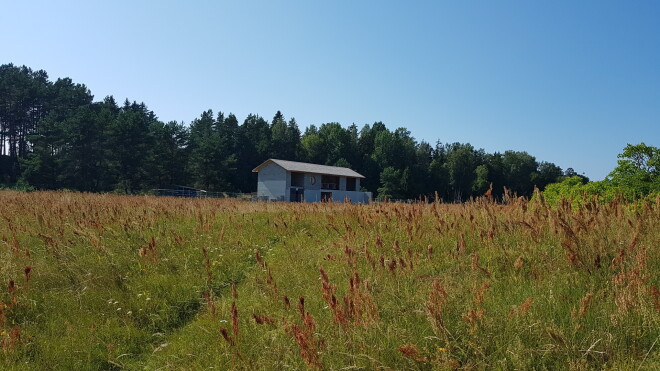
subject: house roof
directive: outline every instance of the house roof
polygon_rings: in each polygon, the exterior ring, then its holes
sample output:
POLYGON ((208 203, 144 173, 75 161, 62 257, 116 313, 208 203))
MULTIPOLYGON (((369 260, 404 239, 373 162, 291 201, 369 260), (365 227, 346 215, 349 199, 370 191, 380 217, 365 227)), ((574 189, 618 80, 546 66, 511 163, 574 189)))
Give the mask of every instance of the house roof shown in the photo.
POLYGON ((285 169, 287 171, 322 174, 339 176, 343 176, 359 178, 365 178, 364 176, 348 168, 307 163, 275 159, 269 159, 251 171, 258 172, 270 163, 274 163, 285 169))

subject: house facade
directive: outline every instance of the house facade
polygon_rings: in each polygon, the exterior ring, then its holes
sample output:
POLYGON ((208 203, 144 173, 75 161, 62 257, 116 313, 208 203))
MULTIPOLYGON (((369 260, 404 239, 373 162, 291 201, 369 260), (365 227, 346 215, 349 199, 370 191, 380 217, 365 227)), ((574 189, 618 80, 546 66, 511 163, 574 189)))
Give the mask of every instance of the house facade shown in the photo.
POLYGON ((266 200, 294 202, 311 202, 328 201, 341 202, 348 200, 353 203, 369 203, 371 199, 371 192, 360 192, 360 181, 364 176, 348 168, 313 164, 275 159, 269 159, 257 167, 252 171, 258 173, 258 180, 257 195, 259 199, 266 200))

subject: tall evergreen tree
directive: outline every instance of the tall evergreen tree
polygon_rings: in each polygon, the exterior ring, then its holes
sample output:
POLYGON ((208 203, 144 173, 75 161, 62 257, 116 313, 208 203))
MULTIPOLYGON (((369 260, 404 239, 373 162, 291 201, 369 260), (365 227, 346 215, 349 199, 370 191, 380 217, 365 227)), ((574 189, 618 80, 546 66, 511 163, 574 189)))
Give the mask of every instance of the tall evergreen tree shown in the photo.
POLYGON ((280 111, 277 111, 270 126, 270 157, 280 159, 292 159, 290 155, 290 148, 287 147, 287 124, 283 115, 280 111))
POLYGON ((449 147, 447 154, 447 160, 444 165, 448 171, 451 189, 453 194, 451 195, 455 201, 464 201, 472 195, 472 189, 476 174, 475 171, 478 165, 474 148, 469 144, 452 143, 449 147))
POLYGON ((172 121, 165 124, 159 121, 152 123, 149 129, 154 143, 149 160, 148 177, 152 185, 159 188, 166 187, 173 185, 183 185, 187 184, 189 180, 188 171, 188 149, 189 133, 187 128, 183 123, 179 123, 172 121))
POLYGON ((116 180, 115 188, 129 194, 142 189, 146 186, 153 186, 152 182, 148 177, 147 167, 151 149, 153 144, 153 139, 150 135, 150 126, 157 120, 153 112, 149 111, 144 103, 139 104, 126 100, 117 117, 108 127, 108 155, 112 171, 116 180))
POLYGON ((285 138, 285 145, 287 149, 286 157, 283 159, 290 160, 297 160, 300 154, 301 140, 301 133, 296 121, 295 118, 291 118, 288 123, 287 126, 285 138))
POLYGON ((0 161, 0 181, 15 181, 20 174, 19 159, 26 157, 31 148, 28 138, 37 132, 39 122, 47 116, 50 108, 49 99, 50 85, 47 74, 44 70, 34 71, 25 66, 19 67, 10 64, 0 65, 0 161))
POLYGON ((238 147, 237 152, 238 156, 237 163, 237 174, 243 175, 237 178, 237 189, 243 192, 251 192, 256 191, 257 177, 251 170, 270 157, 270 129, 267 121, 258 115, 250 114, 239 128, 238 133, 238 147))

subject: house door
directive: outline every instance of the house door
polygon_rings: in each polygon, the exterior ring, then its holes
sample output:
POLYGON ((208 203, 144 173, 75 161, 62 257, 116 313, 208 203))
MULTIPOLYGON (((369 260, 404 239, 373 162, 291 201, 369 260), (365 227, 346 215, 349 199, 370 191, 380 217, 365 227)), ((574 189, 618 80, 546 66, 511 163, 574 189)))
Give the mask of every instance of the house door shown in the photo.
POLYGON ((291 188, 290 191, 290 202, 300 202, 303 200, 304 196, 304 189, 298 188, 291 188))

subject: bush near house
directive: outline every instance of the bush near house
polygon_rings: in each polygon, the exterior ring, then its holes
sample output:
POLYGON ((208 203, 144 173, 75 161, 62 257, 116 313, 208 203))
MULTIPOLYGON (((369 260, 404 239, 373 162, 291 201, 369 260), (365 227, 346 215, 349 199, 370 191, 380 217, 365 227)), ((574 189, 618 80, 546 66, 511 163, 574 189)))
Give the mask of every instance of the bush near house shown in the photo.
POLYGON ((632 202, 644 199, 652 201, 660 194, 660 149, 642 143, 635 145, 628 144, 624 149, 623 153, 619 154, 618 166, 603 181, 587 182, 580 176, 567 177, 558 183, 548 184, 543 193, 544 199, 552 205, 556 205, 564 198, 574 204, 594 199, 603 202, 611 202, 617 197, 628 202, 632 202))

